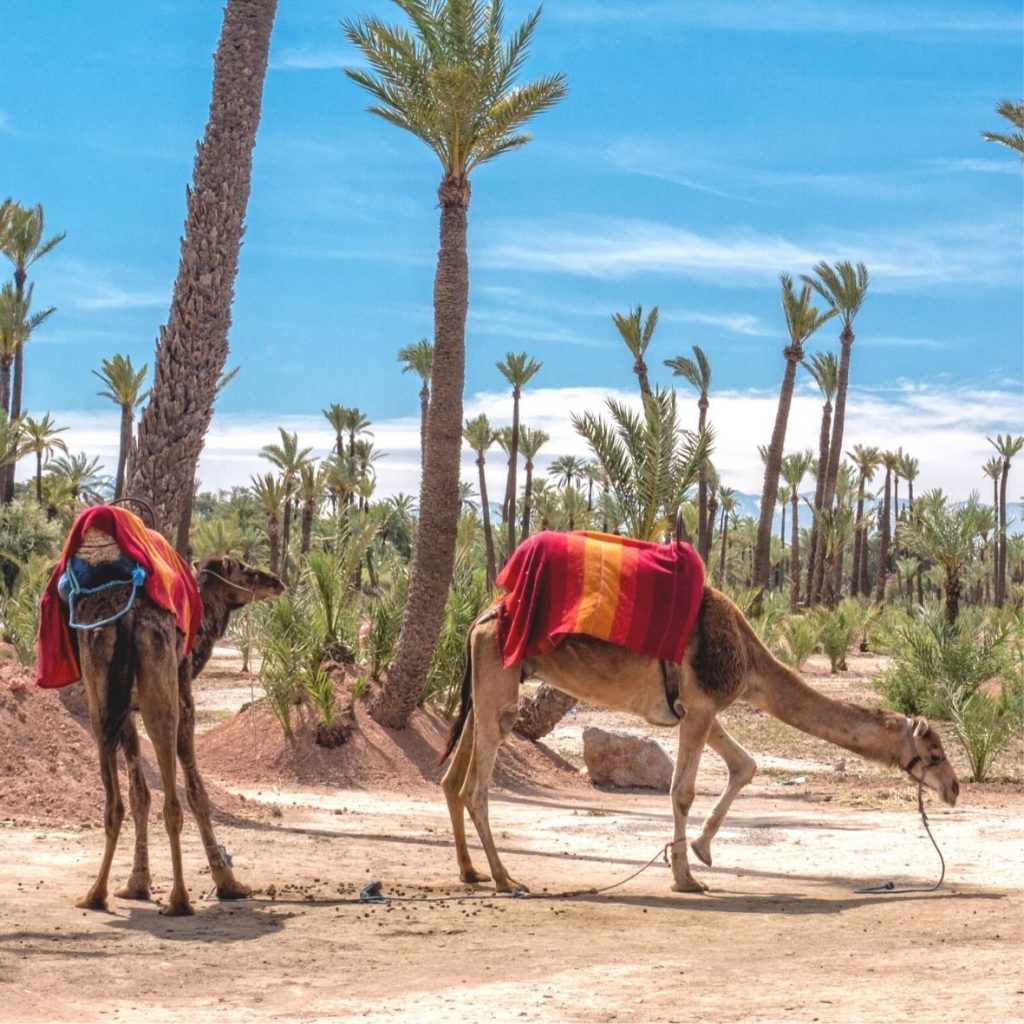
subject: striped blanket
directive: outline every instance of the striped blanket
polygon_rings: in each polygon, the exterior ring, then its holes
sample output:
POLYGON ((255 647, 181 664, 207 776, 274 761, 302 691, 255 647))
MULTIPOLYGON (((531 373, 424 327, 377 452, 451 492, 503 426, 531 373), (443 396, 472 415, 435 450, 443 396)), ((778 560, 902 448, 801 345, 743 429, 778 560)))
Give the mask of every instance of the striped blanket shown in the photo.
POLYGON ((80 677, 80 669, 68 622, 68 611, 58 595, 58 583, 69 559, 78 551, 85 533, 91 528, 111 536, 121 551, 146 569, 145 592, 156 605, 174 614, 177 627, 185 637, 185 654, 190 651, 203 618, 203 609, 194 577, 187 564, 163 536, 147 528, 137 516, 120 506, 95 506, 80 513, 72 525, 59 562, 42 594, 36 643, 37 661, 37 686, 54 689, 76 682, 80 677))
POLYGON ((498 610, 498 629, 504 667, 553 650, 567 635, 583 634, 613 643, 645 656, 680 663, 703 597, 704 564, 688 543, 659 544, 592 532, 541 532, 521 544, 498 577, 498 584, 507 591, 498 610))

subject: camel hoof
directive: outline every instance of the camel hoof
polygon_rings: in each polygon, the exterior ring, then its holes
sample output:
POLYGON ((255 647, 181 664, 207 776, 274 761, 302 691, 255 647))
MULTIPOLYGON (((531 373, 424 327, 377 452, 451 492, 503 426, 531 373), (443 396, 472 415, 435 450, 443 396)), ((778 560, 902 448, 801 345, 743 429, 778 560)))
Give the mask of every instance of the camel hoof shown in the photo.
POLYGON ((712 866, 712 859, 710 845, 710 841, 703 841, 699 838, 690 843, 691 849, 701 862, 708 866, 712 866))
POLYGON ((527 886, 509 877, 504 884, 495 884, 495 890, 497 893, 518 894, 528 894, 530 891, 527 886))
POLYGON ((237 881, 233 880, 231 882, 218 885, 216 889, 216 895, 219 900, 226 900, 224 901, 246 899, 252 895, 252 888, 237 881))
POLYGON ((138 886, 130 883, 114 892, 116 898, 128 900, 147 901, 151 900, 151 892, 148 886, 138 886))
POLYGON ((681 882, 677 881, 672 884, 672 891, 683 893, 698 893, 702 894, 708 892, 708 886, 694 878, 692 877, 681 882))
POLYGON ((90 893, 75 902, 75 907, 81 909, 100 911, 108 911, 108 905, 105 897, 99 897, 95 896, 90 893))
POLYGON ((491 881, 490 876, 484 873, 480 872, 473 868, 470 868, 461 874, 461 881, 467 884, 476 884, 485 883, 491 881))
POLYGON ((189 901, 183 903, 171 903, 160 909, 160 915, 168 917, 191 916, 195 913, 189 901))

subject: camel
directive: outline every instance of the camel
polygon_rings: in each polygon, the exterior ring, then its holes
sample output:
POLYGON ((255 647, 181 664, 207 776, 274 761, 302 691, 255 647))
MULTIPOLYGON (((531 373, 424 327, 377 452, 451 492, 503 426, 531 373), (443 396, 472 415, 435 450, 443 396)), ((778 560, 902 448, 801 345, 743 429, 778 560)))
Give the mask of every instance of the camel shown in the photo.
POLYGON ((717 713, 741 699, 790 725, 884 765, 897 766, 952 807, 960 789, 937 732, 925 720, 837 701, 820 694, 768 651, 736 605, 722 593, 706 585, 697 620, 678 671, 678 699, 669 707, 664 663, 587 636, 571 635, 549 652, 504 669, 498 636, 496 607, 483 614, 471 627, 461 705, 442 759, 453 758, 441 782, 451 816, 457 864, 462 882, 481 883, 492 877, 497 892, 525 892, 529 889, 509 875, 499 856, 489 825, 488 792, 498 747, 515 725, 520 680, 532 675, 588 703, 637 714, 653 725, 679 727, 678 755, 671 787, 674 832, 670 850, 674 892, 704 892, 708 887, 692 874, 687 857, 686 820, 694 799, 697 770, 705 744, 725 759, 730 778, 691 849, 702 862, 711 865, 710 845, 737 793, 754 777, 755 761, 722 727, 717 713), (464 816, 468 810, 490 866, 490 877, 473 867, 467 845, 464 816))
MULTIPOLYGON (((172 614, 156 606, 141 590, 129 611, 110 625, 77 631, 75 637, 92 729, 100 749, 100 764, 105 792, 105 850, 96 880, 76 907, 106 911, 109 873, 124 814, 116 763, 117 746, 123 750, 128 770, 130 805, 136 833, 133 866, 126 885, 114 893, 119 898, 145 900, 152 898, 148 851, 148 816, 151 799, 139 756, 139 737, 132 713, 136 703, 155 751, 164 791, 164 821, 170 839, 173 885, 162 914, 172 916, 193 914, 183 877, 180 837, 183 817, 176 786, 176 761, 182 765, 187 800, 198 825, 219 899, 238 899, 250 895, 252 890, 235 879, 226 852, 215 840, 208 797, 197 767, 194 746, 195 711, 191 683, 210 658, 215 643, 225 632, 231 612, 253 601, 282 595, 285 586, 277 576, 248 566, 232 557, 206 558, 194 566, 203 612, 202 626, 188 658, 183 657, 183 641, 172 614)), ((77 606, 83 621, 100 621, 125 600, 106 591, 80 598, 77 606)))

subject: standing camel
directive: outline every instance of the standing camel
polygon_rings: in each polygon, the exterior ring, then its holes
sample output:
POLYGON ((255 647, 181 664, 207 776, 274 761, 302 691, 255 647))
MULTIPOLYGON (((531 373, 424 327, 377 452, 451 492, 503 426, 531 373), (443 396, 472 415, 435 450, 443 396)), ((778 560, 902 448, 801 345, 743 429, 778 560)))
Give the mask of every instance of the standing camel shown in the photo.
POLYGON ((285 588, 276 576, 249 567, 232 558, 209 558, 197 564, 195 580, 167 542, 122 509, 97 508, 82 514, 103 527, 75 526, 61 563, 75 566, 71 625, 60 608, 56 578, 46 592, 40 612, 39 657, 41 686, 61 685, 80 673, 85 689, 91 726, 100 750, 100 766, 105 792, 105 848, 97 878, 77 907, 106 910, 109 874, 124 814, 116 761, 119 745, 125 754, 136 839, 132 872, 126 885, 114 895, 131 899, 149 899, 151 894, 147 830, 150 793, 143 774, 133 708, 139 709, 155 752, 164 791, 164 819, 170 842, 173 883, 163 914, 173 916, 193 913, 184 883, 180 843, 182 812, 176 786, 176 761, 182 762, 187 800, 197 820, 219 898, 243 898, 251 891, 235 879, 223 848, 215 840, 208 798, 195 761, 192 678, 210 658, 214 643, 224 634, 231 611, 255 600, 279 596, 285 588), (185 596, 177 613, 161 605, 124 564, 137 561, 141 552, 157 555, 174 571, 167 574, 185 596), (125 559, 126 537, 132 544, 131 559, 125 559), (195 641, 186 654, 186 638, 195 641))
POLYGON ((691 874, 686 852, 686 819, 694 798, 698 764, 705 743, 722 756, 729 767, 729 782, 691 847, 703 862, 711 864, 710 844, 735 796, 754 775, 754 759, 721 727, 717 714, 737 700, 744 700, 790 725, 883 764, 901 767, 912 779, 934 791, 947 805, 954 806, 960 789, 939 737, 925 720, 836 701, 817 692, 767 650, 738 608, 721 592, 707 586, 677 674, 678 697, 670 703, 666 664, 589 636, 573 635, 546 653, 503 667, 497 609, 489 610, 471 627, 461 706, 444 756, 455 754, 442 782, 452 821, 456 856, 461 879, 472 884, 489 880, 473 867, 467 846, 464 817, 467 810, 475 825, 498 892, 526 891, 526 887, 510 877, 498 855, 489 825, 488 795, 497 749, 516 723, 519 682, 531 674, 583 701, 633 713, 656 725, 679 726, 679 751, 671 788, 674 823, 671 862, 675 892, 700 892, 707 888, 691 874))

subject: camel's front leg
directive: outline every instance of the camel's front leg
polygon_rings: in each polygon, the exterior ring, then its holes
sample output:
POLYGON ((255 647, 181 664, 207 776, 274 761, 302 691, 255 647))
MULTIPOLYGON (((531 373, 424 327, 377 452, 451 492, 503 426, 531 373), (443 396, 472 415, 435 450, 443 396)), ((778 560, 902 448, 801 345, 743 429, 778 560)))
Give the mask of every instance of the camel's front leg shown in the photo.
POLYGON ((216 889, 217 898, 226 900, 247 898, 252 892, 251 888, 236 879, 228 862, 225 849, 217 842, 213 827, 209 799, 197 767, 194 744, 195 712, 187 658, 179 666, 179 723, 177 733, 177 755, 183 771, 187 801, 196 819, 216 889))
POLYGON ((468 714, 460 737, 450 764, 442 779, 442 785, 451 818, 456 857, 460 878, 463 882, 474 884, 489 881, 490 877, 474 868, 469 853, 465 828, 465 805, 462 794, 470 766, 474 741, 474 717, 472 709, 468 714))
POLYGON ((124 816, 124 807, 117 773, 116 756, 116 746, 108 751, 104 750, 100 739, 100 768, 105 794, 104 822, 105 836, 105 849, 97 877, 87 894, 76 902, 75 906, 82 909, 107 910, 108 881, 113 858, 124 816))
POLYGON ((151 876, 148 852, 148 817, 151 804, 151 795, 143 773, 139 749, 139 735, 131 715, 126 721, 121 733, 121 745, 125 755, 129 781, 129 799, 135 832, 135 843, 132 871, 125 886, 115 891, 115 896, 126 899, 147 900, 151 899, 151 876))
POLYGON ((686 845, 686 827, 687 817, 695 796, 697 773, 702 752, 715 718, 714 708, 694 707, 690 705, 680 724, 679 749, 671 789, 674 823, 671 863, 674 881, 672 888, 679 892, 703 892, 707 888, 693 876, 689 868, 686 845))
POLYGON ((729 772, 729 779, 726 787, 704 822, 700 836, 691 843, 691 848, 701 861, 708 866, 712 865, 711 842, 720 828, 735 797, 752 779, 756 771, 756 762, 744 748, 729 735, 716 717, 708 736, 707 745, 725 761, 729 772))

